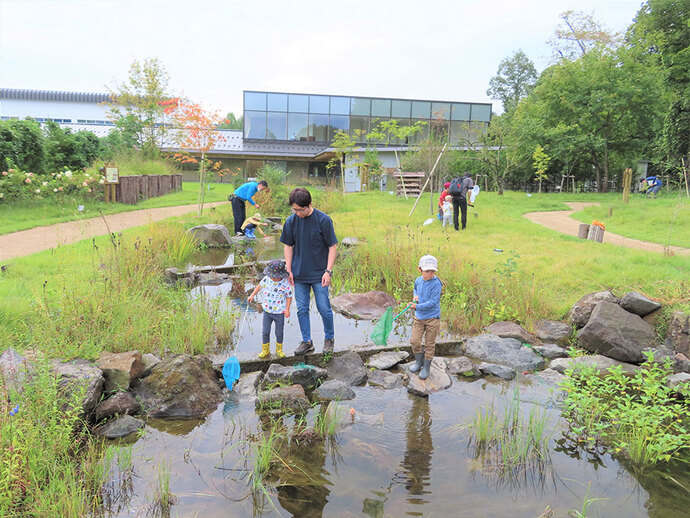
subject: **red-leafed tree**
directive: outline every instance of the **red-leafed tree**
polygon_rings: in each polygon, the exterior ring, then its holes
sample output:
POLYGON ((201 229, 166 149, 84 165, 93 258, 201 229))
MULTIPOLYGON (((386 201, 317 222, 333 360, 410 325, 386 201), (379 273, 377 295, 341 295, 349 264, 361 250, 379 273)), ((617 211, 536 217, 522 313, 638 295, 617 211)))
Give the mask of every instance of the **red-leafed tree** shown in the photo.
POLYGON ((174 132, 179 147, 189 153, 200 153, 199 168, 199 180, 200 186, 198 202, 198 214, 202 215, 206 188, 208 165, 207 155, 216 143, 224 141, 225 137, 219 132, 218 126, 225 121, 218 113, 205 111, 201 106, 179 98, 174 98, 160 103, 164 108, 164 113, 169 115, 175 128, 174 132))

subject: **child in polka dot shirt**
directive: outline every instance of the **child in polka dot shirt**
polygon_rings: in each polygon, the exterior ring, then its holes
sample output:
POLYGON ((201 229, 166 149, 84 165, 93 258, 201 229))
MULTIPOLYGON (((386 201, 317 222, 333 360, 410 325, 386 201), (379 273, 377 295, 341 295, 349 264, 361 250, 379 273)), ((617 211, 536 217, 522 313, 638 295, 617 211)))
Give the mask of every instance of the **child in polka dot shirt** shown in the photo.
POLYGON ((270 355, 270 332, 272 323, 275 323, 276 349, 276 354, 280 359, 286 355, 282 352, 285 317, 289 318, 292 298, 292 288, 287 280, 288 274, 283 260, 272 260, 264 270, 264 276, 247 299, 251 302, 261 289, 263 314, 262 341, 262 349, 259 358, 264 359, 270 355))

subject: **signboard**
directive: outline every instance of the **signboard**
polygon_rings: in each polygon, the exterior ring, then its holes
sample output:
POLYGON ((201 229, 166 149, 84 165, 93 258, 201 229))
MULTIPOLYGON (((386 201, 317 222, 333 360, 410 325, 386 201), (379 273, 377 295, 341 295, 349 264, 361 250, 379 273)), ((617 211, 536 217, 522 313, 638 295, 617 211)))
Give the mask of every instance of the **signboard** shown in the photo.
POLYGON ((114 167, 105 167, 105 179, 106 183, 113 184, 119 184, 119 172, 118 168, 114 167))

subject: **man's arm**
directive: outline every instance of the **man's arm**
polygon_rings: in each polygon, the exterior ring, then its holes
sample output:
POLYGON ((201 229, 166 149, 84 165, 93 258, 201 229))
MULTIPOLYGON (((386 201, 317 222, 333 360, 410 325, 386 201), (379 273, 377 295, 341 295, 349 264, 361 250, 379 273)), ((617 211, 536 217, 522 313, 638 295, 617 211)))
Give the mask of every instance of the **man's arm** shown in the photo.
POLYGON ((288 273, 288 280, 291 285, 294 285, 294 280, 292 270, 292 262, 294 250, 293 246, 284 245, 284 255, 286 266, 286 270, 288 273))
MULTIPOLYGON (((327 265, 326 270, 332 271, 333 266, 335 261, 336 255, 337 243, 328 248, 328 252, 327 265)), ((330 285, 332 275, 325 271, 322 278, 322 286, 326 287, 330 285)))

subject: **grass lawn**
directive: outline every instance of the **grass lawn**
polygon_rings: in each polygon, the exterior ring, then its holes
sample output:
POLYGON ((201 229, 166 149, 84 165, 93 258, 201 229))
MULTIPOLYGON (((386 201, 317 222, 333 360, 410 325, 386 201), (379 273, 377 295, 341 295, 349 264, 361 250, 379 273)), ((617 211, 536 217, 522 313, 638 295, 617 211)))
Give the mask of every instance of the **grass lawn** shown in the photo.
MULTIPOLYGON (((0 204, 0 234, 5 234, 31 228, 69 221, 98 217, 101 212, 106 215, 129 211, 172 206, 193 204, 197 203, 199 187, 198 182, 182 182, 182 191, 142 201, 136 205, 116 204, 107 204, 101 201, 72 199, 68 202, 60 204, 48 199, 36 200, 24 200, 17 202, 0 204), (83 213, 77 210, 78 205, 84 205, 83 213)), ((234 184, 212 183, 206 195, 206 202, 225 201, 234 189, 234 184)))

